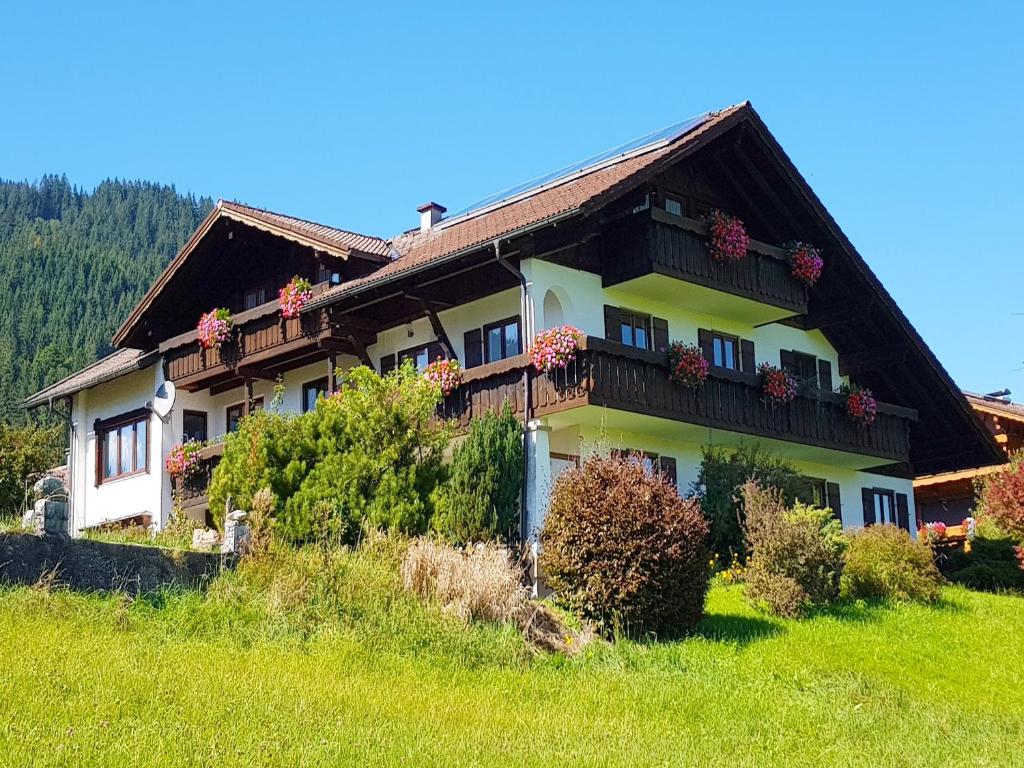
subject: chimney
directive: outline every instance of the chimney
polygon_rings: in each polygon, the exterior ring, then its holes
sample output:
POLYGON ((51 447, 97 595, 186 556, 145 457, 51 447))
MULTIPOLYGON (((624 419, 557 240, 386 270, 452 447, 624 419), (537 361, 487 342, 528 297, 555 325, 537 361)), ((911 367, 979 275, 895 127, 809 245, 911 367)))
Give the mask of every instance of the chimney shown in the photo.
POLYGON ((443 206, 434 202, 428 202, 418 207, 417 210, 420 214, 420 232, 428 232, 432 227, 440 221, 443 215, 448 210, 443 206))

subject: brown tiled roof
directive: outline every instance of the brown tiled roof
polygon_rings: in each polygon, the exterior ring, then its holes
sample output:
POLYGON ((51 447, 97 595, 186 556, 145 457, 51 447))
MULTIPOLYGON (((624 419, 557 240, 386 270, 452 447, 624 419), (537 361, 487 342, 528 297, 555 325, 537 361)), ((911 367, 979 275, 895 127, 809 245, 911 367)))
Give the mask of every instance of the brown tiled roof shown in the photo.
POLYGON ((36 393, 23 401, 22 406, 30 409, 45 405, 53 400, 66 397, 129 372, 145 368, 157 362, 160 356, 155 351, 147 353, 136 349, 120 349, 56 383, 36 393))
POLYGON ((262 224, 272 229, 278 229, 316 241, 329 248, 339 248, 343 250, 356 250, 368 254, 386 257, 389 252, 388 242, 381 238, 361 234, 328 226, 303 219, 241 204, 222 200, 217 204, 223 213, 228 216, 258 227, 262 224))
POLYGON ((581 212, 590 204, 630 183, 637 175, 658 165, 658 161, 678 154, 727 119, 748 106, 745 102, 713 114, 688 132, 668 142, 658 142, 527 191, 512 198, 439 224, 427 232, 411 231, 398 236, 391 241, 391 246, 400 255, 394 261, 368 276, 331 289, 311 303, 310 307, 321 306, 342 295, 352 293, 371 284, 382 282, 527 228, 581 212))
POLYGON ((977 407, 997 412, 1018 420, 1024 420, 1024 404, 1011 402, 997 398, 989 397, 965 391, 964 394, 967 400, 972 407, 977 407))

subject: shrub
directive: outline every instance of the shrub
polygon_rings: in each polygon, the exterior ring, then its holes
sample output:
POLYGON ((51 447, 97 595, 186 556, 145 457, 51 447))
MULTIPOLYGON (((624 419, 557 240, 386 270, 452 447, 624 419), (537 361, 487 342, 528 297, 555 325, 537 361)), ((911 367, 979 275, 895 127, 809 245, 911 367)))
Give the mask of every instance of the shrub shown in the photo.
POLYGON ((507 401, 499 417, 490 412, 472 421, 467 439, 455 449, 447 481, 441 486, 435 505, 434 528, 446 538, 461 545, 473 541, 485 541, 500 536, 509 537, 517 528, 524 459, 522 429, 507 401))
POLYGON ((409 547, 401 565, 402 581, 407 590, 425 599, 437 600, 445 611, 465 621, 478 620, 497 622, 521 622, 527 607, 529 593, 522 580, 522 572, 510 562, 508 551, 493 543, 481 544, 460 550, 428 539, 417 539, 409 547))
POLYGON ((0 519, 17 516, 23 510, 27 487, 36 479, 36 475, 63 462, 66 439, 66 429, 60 425, 44 426, 16 426, 0 423, 0 519))
POLYGON ((886 599, 898 601, 912 601, 933 602, 938 599, 942 577, 934 563, 931 549, 926 543, 914 541, 907 532, 892 525, 873 525, 852 534, 849 539, 841 582, 841 593, 844 598, 859 599, 886 599))
POLYGON ((1024 573, 1019 568, 1014 541, 992 525, 985 517, 978 521, 977 533, 968 552, 966 547, 946 550, 938 557, 937 564, 942 574, 951 581, 972 589, 985 590, 1024 590, 1024 573))
POLYGON ((979 511, 982 515, 991 517, 998 526, 1017 541, 1024 541, 1024 450, 1019 450, 1011 458, 1009 463, 983 479, 980 484, 979 511))
POLYGON ((555 482, 540 539, 540 565, 560 602, 583 618, 596 622, 605 634, 616 628, 630 634, 678 635, 692 629, 702 615, 709 577, 706 541, 708 526, 695 499, 682 499, 674 486, 663 478, 648 474, 637 457, 609 458, 589 457, 581 467, 562 473, 555 482))
POLYGON ((441 392, 407 364, 383 377, 362 366, 347 371, 338 394, 319 400, 315 409, 298 417, 259 411, 242 420, 238 431, 228 437, 221 462, 215 470, 210 489, 211 509, 221 516, 229 495, 239 508, 251 509, 256 492, 269 487, 273 500, 274 532, 290 542, 331 541, 345 544, 355 542, 362 525, 413 534, 425 531, 431 514, 430 497, 442 473, 442 455, 451 431, 433 419, 441 392))
POLYGON ((841 523, 832 516, 831 511, 798 503, 787 510, 781 491, 773 488, 763 488, 754 481, 748 481, 741 490, 746 512, 744 531, 746 544, 751 554, 745 571, 746 595, 751 603, 778 615, 789 617, 799 616, 812 606, 828 603, 838 596, 843 551, 845 546, 841 523))
POLYGON ((806 482, 792 465, 780 458, 753 445, 743 446, 732 452, 713 446, 705 447, 697 480, 691 485, 691 492, 699 498, 702 510, 710 525, 710 545, 714 552, 727 559, 734 553, 744 553, 743 531, 744 505, 740 488, 749 480, 755 480, 763 487, 773 487, 781 490, 785 503, 790 506, 798 497, 809 501, 806 482))

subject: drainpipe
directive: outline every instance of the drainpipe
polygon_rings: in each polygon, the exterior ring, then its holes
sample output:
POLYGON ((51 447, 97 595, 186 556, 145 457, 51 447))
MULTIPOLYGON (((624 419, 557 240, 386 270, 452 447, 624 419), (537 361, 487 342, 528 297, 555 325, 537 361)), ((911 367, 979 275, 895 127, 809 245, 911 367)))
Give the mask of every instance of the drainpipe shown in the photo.
MULTIPOLYGON (((528 428, 530 412, 530 393, 529 366, 525 366, 523 373, 523 422, 522 441, 524 454, 523 477, 521 488, 520 543, 524 544, 526 540, 526 527, 528 522, 527 509, 527 487, 529 476, 529 451, 528 428)), ((500 239, 495 239, 493 244, 497 262, 515 276, 520 284, 521 315, 525 340, 524 349, 528 349, 532 339, 532 325, 528 311, 529 307, 528 282, 524 274, 516 267, 507 261, 501 254, 500 239)))

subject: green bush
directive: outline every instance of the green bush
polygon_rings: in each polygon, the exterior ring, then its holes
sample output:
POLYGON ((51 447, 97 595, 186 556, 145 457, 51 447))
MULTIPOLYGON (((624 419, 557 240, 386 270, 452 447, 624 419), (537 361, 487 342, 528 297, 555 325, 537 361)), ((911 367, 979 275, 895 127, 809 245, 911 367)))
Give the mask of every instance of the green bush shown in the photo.
POLYGON ((18 426, 0 423, 0 520, 17 516, 22 510, 25 500, 26 486, 31 476, 63 463, 67 431, 63 425, 41 426, 32 425, 18 426))
POLYGON ((269 487, 274 500, 273 531, 289 542, 325 540, 352 544, 363 525, 410 534, 426 531, 431 512, 430 498, 442 474, 442 455, 451 431, 432 417, 441 397, 439 388, 421 377, 409 363, 382 377, 362 365, 347 372, 337 395, 319 400, 316 409, 298 416, 259 411, 243 420, 237 432, 227 438, 223 458, 214 473, 210 491, 211 508, 221 515, 229 494, 235 505, 248 510, 257 491, 269 487))
POLYGON ((1007 536, 994 533, 984 536, 979 533, 971 544, 971 551, 961 548, 948 550, 939 556, 937 564, 942 574, 950 581, 972 589, 993 591, 1006 590, 1024 591, 1024 573, 1020 569, 1015 550, 1015 542, 1007 536))
POLYGON ((735 552, 741 554, 744 550, 743 522, 745 514, 741 488, 748 480, 755 480, 763 487, 773 487, 781 490, 786 504, 791 506, 799 497, 808 502, 807 482, 792 465, 781 458, 754 446, 743 446, 732 452, 716 446, 705 447, 697 480, 691 485, 691 492, 698 497, 704 514, 710 524, 710 545, 713 551, 727 559, 735 552))
POLYGON ((997 471, 982 478, 978 483, 980 516, 990 518, 1001 529, 1017 541, 1024 541, 1024 450, 1019 450, 1014 453, 1009 462, 997 471))
POLYGON ((834 519, 830 511, 798 503, 787 510, 782 492, 774 488, 763 488, 751 479, 741 489, 746 515, 744 527, 745 542, 750 554, 745 573, 745 595, 753 605, 781 616, 797 617, 813 606, 826 604, 838 596, 843 553, 845 546, 841 523, 834 519))
POLYGON ((872 525, 850 535, 841 582, 841 596, 850 599, 885 599, 897 601, 912 601, 933 602, 938 599, 942 577, 934 562, 931 548, 925 542, 915 542, 906 531, 891 525, 872 525))
POLYGON ((665 479, 649 474, 635 458, 604 458, 595 456, 586 460, 582 467, 562 473, 555 482, 540 539, 540 566, 558 601, 583 618, 595 621, 605 634, 618 630, 630 635, 653 634, 673 637, 692 629, 702 616, 710 573, 706 543, 708 526, 695 499, 681 499, 675 487, 665 479))
POLYGON ((447 481, 440 487, 435 506, 434 528, 444 537, 458 544, 510 536, 517 529, 524 460, 521 426, 507 401, 499 417, 490 412, 472 421, 467 439, 455 449, 447 481))

